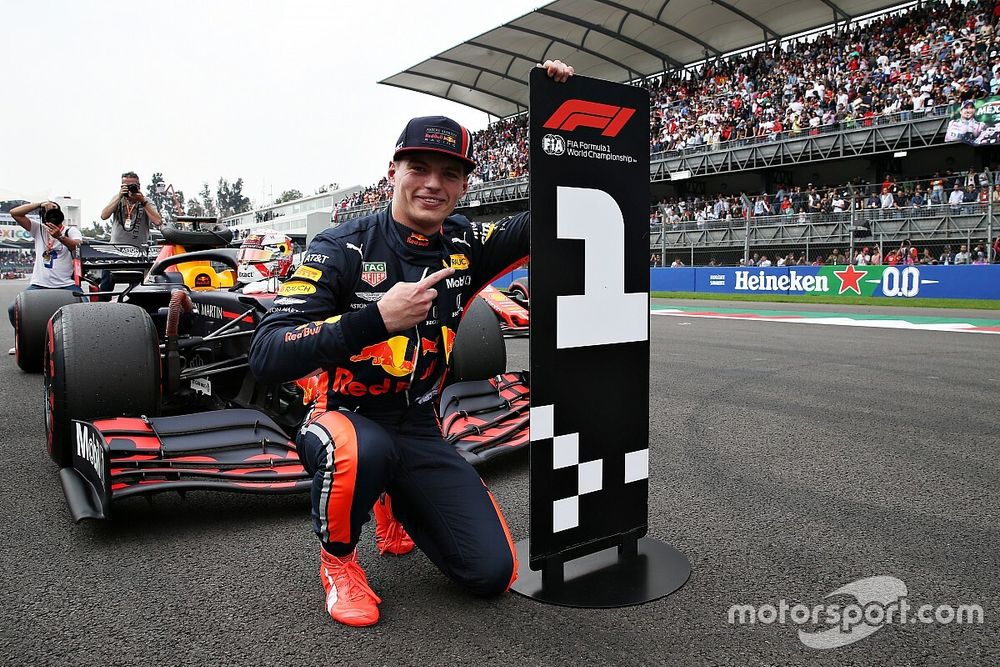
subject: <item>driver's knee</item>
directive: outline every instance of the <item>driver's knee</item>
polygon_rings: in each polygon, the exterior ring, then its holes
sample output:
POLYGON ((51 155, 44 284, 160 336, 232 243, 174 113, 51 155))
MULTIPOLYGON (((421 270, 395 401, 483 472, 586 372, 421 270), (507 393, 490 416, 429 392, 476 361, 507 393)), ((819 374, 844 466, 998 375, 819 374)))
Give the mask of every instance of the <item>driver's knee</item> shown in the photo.
POLYGON ((490 597, 504 593, 508 590, 516 577, 516 563, 513 553, 509 551, 495 551, 490 553, 483 553, 468 561, 465 567, 456 570, 452 573, 457 582, 475 595, 490 597))

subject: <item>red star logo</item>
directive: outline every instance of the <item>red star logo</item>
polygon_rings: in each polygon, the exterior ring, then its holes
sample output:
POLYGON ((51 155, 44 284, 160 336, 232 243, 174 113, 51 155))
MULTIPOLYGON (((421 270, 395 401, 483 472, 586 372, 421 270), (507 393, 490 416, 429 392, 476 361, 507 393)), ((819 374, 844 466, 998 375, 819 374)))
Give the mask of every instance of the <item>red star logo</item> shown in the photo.
POLYGON ((841 281, 840 288, 838 294, 842 294, 846 291, 853 290, 856 294, 861 295, 861 290, 859 285, 859 281, 862 277, 866 276, 866 272, 856 270, 853 265, 848 265, 847 269, 843 271, 834 271, 834 273, 841 281))

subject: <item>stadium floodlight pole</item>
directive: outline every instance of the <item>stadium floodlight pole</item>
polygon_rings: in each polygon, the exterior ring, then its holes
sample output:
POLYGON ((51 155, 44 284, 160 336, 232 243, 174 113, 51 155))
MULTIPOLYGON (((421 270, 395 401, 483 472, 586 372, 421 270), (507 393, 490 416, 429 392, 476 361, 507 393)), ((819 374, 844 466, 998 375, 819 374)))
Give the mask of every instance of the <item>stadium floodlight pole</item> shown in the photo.
POLYGON ((855 264, 854 239, 854 231, 856 223, 856 211, 853 184, 848 184, 850 208, 850 228, 849 226, 850 247, 848 259, 848 264, 855 264))
POLYGON ((745 193, 741 193, 740 198, 744 208, 745 228, 744 253, 744 266, 749 266, 749 238, 750 224, 751 202, 745 193))
POLYGON ((660 237, 660 264, 661 268, 667 266, 666 261, 666 243, 665 239, 666 225, 666 217, 661 214, 660 237))
POLYGON ((986 166, 985 172, 987 183, 987 246, 986 250, 987 254, 987 262, 991 264, 994 260, 993 251, 994 240, 993 237, 993 201, 994 179, 994 173, 990 171, 986 166))

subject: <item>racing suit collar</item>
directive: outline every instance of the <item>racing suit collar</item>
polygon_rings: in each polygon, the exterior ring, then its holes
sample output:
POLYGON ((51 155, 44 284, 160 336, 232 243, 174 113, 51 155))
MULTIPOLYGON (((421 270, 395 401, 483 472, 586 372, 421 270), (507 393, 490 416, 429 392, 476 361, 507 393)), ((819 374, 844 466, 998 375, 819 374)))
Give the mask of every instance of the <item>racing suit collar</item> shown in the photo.
POLYGON ((414 261, 420 264, 426 264, 429 258, 435 265, 442 254, 443 243, 440 232, 430 236, 420 235, 404 225, 395 221, 391 214, 391 207, 387 207, 382 213, 386 239, 391 248, 403 259, 407 261, 414 261), (418 237, 413 239, 411 235, 418 237))
POLYGON ((424 235, 394 220, 393 224, 399 237, 403 242, 406 245, 417 251, 437 251, 440 247, 440 232, 430 235, 424 235))

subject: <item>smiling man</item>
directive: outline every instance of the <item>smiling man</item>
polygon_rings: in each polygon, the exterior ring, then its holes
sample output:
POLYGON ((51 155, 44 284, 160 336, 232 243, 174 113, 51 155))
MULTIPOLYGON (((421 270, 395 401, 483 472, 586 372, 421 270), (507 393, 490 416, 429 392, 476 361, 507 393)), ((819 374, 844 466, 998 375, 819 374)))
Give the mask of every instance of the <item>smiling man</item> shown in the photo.
MULTIPOLYGON (((481 288, 528 256, 529 214, 523 213, 492 223, 474 223, 453 212, 476 165, 469 131, 450 118, 438 116, 410 119, 398 140, 387 173, 394 192, 389 208, 324 231, 311 242, 302 265, 280 291, 273 308, 257 328, 248 358, 253 373, 264 382, 287 382, 322 371, 309 382, 315 393, 312 410, 296 439, 303 464, 313 476, 313 527, 321 542, 320 573, 328 614, 341 623, 363 627, 378 622, 380 598, 372 591, 357 558, 356 545, 374 504, 378 550, 402 556, 417 546, 450 578, 477 595, 497 595, 507 590, 518 572, 514 547, 500 509, 474 469, 442 437, 433 405, 464 307, 481 288)), ((574 70, 557 60, 542 65, 557 82, 569 79, 574 70)))

